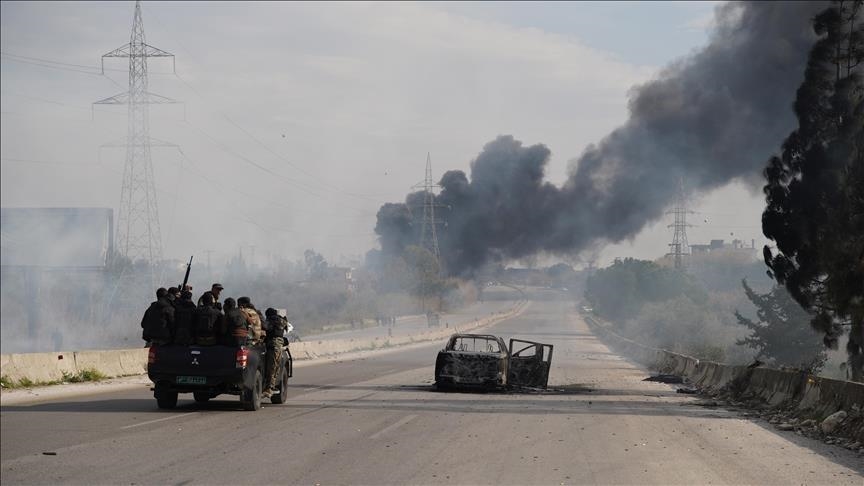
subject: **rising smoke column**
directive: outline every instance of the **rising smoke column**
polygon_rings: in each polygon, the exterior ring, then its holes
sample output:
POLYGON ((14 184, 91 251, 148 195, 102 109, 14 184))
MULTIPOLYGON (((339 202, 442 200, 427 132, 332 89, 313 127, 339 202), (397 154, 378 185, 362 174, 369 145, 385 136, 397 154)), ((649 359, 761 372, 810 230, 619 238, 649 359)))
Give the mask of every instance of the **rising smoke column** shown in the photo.
MULTIPOLYGON (((543 145, 524 146, 512 137, 504 135, 487 144, 471 165, 470 179, 461 171, 449 171, 442 178, 438 202, 447 208, 440 213, 447 226, 440 232, 442 256, 450 274, 468 273, 487 262, 518 258, 541 252, 575 253, 599 242, 617 242, 637 234, 647 224, 660 218, 677 194, 677 179, 683 175, 690 191, 708 191, 737 179, 758 180, 766 161, 796 124, 791 105, 802 80, 809 50, 815 39, 810 22, 815 13, 825 8, 828 2, 747 2, 720 5, 715 13, 715 27, 707 48, 666 67, 655 80, 634 88, 629 104, 630 119, 596 145, 588 146, 562 188, 544 182, 544 171, 551 151, 543 145)), ((376 229, 384 248, 393 248, 410 238, 410 227, 390 224, 393 208, 380 212, 376 229)))

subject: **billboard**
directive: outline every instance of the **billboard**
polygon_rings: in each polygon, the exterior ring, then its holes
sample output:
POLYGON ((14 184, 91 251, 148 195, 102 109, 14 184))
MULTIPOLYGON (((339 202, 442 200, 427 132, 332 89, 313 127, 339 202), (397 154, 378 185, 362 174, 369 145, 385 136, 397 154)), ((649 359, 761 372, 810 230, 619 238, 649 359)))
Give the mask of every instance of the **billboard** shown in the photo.
POLYGON ((24 266, 89 268, 105 266, 109 255, 113 250, 113 210, 109 208, 0 208, 0 266, 24 266))

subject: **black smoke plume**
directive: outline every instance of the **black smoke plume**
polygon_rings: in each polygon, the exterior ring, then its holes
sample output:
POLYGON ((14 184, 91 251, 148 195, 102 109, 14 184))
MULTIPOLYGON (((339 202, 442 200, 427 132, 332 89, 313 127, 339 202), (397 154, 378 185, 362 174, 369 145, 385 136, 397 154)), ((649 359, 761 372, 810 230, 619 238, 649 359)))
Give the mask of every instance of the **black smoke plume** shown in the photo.
MULTIPOLYGON (((550 150, 543 145, 524 146, 511 136, 502 136, 487 144, 471 165, 470 180, 463 171, 449 171, 442 176, 438 216, 445 223, 438 233, 444 266, 452 275, 469 273, 486 263, 520 258, 542 252, 573 254, 604 242, 618 242, 635 235, 647 224, 660 218, 677 194, 679 176, 684 178, 689 191, 708 191, 740 178, 758 183, 765 162, 795 125, 792 103, 804 72, 808 53, 815 39, 810 22, 815 13, 825 8, 828 2, 750 2, 725 4, 718 7, 709 44, 703 50, 667 66, 656 79, 633 89, 629 103, 630 119, 597 144, 587 147, 562 188, 543 181, 550 150)), ((380 209, 376 228, 385 254, 399 251, 406 244, 416 242, 423 208, 412 207, 417 194, 408 197, 405 204, 388 204, 380 209)))

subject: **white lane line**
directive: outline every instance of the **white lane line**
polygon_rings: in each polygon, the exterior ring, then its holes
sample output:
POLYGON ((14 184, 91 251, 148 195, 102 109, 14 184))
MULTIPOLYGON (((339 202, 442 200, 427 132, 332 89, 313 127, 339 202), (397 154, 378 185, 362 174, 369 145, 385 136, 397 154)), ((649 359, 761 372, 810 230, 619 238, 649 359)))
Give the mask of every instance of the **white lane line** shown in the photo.
POLYGON ((170 420, 195 414, 199 412, 187 412, 185 413, 179 414, 153 420, 143 422, 126 426, 120 427, 121 430, 147 425, 164 421, 170 420))
POLYGON ((385 434, 390 432, 401 426, 406 424, 418 416, 416 415, 409 415, 404 417, 395 423, 388 426, 376 433, 370 436, 369 439, 374 440, 385 434))

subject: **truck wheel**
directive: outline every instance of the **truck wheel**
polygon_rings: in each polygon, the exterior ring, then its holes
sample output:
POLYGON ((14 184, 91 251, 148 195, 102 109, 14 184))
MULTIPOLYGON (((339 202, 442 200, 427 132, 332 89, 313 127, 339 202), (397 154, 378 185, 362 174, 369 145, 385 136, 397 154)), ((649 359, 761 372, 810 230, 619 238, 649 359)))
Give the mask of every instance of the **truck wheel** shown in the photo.
POLYGON ((158 408, 163 409, 173 409, 176 407, 178 399, 178 391, 172 391, 163 383, 157 383, 155 388, 154 395, 157 401, 158 408))
POLYGON ((241 403, 244 409, 248 411, 256 411, 260 409, 262 404, 262 400, 261 396, 263 387, 262 380, 262 376, 260 370, 257 370, 255 376, 253 388, 245 388, 241 395, 241 403))
POLYGON ((212 397, 210 393, 208 392, 193 392, 193 395, 195 402, 200 403, 205 403, 209 401, 212 397))
POLYGON ((271 395, 271 403, 276 404, 280 404, 284 403, 287 399, 288 375, 288 371, 283 366, 283 370, 281 380, 279 387, 279 393, 271 395))

